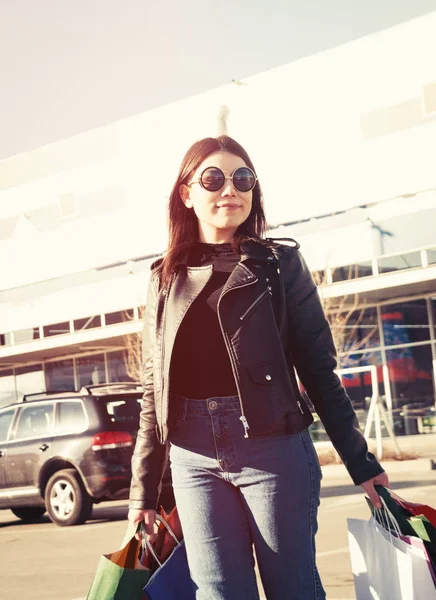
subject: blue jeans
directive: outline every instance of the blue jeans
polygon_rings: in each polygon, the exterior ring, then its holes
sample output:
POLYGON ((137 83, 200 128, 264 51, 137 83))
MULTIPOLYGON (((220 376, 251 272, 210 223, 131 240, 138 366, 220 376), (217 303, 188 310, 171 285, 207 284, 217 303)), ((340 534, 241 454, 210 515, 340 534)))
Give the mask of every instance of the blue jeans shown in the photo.
POLYGON ((315 539, 320 490, 321 472, 313 444, 307 431, 292 435, 281 435, 249 439, 244 438, 239 399, 235 397, 217 397, 204 400, 193 400, 177 397, 174 408, 174 422, 170 434, 170 456, 174 490, 184 535, 191 576, 197 589, 196 598, 203 600, 259 600, 254 567, 253 546, 267 600, 323 600, 325 596, 315 562, 315 539))

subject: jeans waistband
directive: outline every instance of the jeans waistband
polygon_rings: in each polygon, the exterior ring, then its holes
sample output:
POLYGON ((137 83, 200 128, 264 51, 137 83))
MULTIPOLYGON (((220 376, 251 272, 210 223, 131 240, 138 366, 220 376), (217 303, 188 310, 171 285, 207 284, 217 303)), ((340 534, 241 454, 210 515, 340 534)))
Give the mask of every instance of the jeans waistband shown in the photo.
POLYGON ((193 415, 211 415, 226 412, 237 412, 241 413, 241 408, 239 398, 238 396, 218 397, 212 397, 205 399, 191 399, 180 395, 176 395, 175 400, 175 406, 178 414, 182 416, 193 415))

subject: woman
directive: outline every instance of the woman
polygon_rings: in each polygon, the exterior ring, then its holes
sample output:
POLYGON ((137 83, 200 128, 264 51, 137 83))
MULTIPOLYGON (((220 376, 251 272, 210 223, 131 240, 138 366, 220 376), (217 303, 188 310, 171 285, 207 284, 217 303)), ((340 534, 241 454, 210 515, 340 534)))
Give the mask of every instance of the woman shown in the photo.
POLYGON ((173 485, 197 599, 208 600, 254 600, 259 598, 254 569, 253 546, 267 600, 316 599, 326 598, 314 560, 321 473, 308 428, 313 419, 298 390, 294 367, 355 484, 361 484, 375 504, 380 503, 373 484, 389 485, 388 478, 374 456, 369 453, 349 399, 335 374, 335 349, 313 280, 296 244, 285 246, 262 238, 266 227, 261 190, 252 162, 244 149, 233 139, 223 136, 196 142, 185 155, 170 198, 169 213, 170 239, 168 253, 152 267, 146 309, 143 344, 144 358, 143 380, 144 392, 138 437, 134 454, 129 519, 133 524, 144 520, 147 534, 152 537, 161 477, 166 463, 169 440, 173 485))

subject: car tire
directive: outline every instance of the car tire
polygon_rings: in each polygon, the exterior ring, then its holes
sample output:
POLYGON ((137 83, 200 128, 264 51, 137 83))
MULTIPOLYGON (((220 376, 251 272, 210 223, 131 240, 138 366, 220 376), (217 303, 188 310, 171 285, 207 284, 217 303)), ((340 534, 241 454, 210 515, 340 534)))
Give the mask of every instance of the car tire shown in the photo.
POLYGON ((20 519, 25 522, 30 522, 39 520, 45 513, 46 511, 45 507, 41 507, 35 506, 37 507, 19 507, 10 509, 14 515, 20 519))
POLYGON ((84 522, 91 516, 92 510, 92 499, 87 493, 80 477, 76 470, 72 469, 64 469, 53 474, 47 484, 45 492, 45 500, 47 511, 51 520, 59 526, 70 526, 80 524, 84 522))

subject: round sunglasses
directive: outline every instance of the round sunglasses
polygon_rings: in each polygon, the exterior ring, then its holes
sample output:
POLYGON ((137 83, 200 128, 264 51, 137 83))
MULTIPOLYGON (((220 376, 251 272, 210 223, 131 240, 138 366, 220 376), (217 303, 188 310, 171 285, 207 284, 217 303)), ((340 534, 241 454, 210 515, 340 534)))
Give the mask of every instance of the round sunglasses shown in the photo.
POLYGON ((241 192, 247 192, 252 190, 258 181, 256 175, 252 169, 248 167, 239 167, 233 172, 231 176, 226 176, 220 168, 216 167, 208 167, 200 174, 199 179, 191 181, 188 185, 199 183, 206 191, 215 192, 223 188, 227 180, 231 180, 235 189, 241 192))

